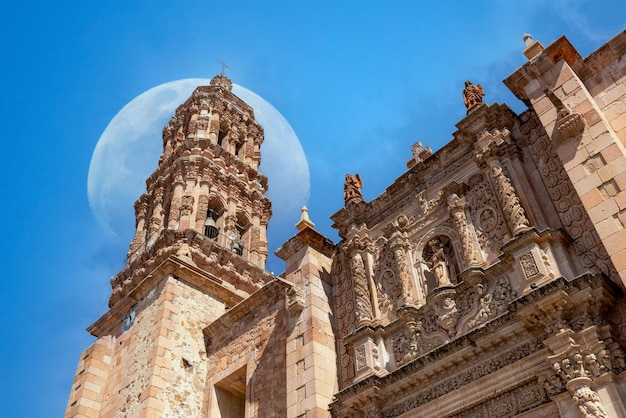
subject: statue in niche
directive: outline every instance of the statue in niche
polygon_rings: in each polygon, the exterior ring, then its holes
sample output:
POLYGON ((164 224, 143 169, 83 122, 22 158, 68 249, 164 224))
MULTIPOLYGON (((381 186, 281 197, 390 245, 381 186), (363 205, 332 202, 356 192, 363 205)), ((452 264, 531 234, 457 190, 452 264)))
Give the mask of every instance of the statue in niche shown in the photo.
POLYGON ((449 263, 446 255, 444 252, 444 248, 443 244, 439 238, 433 238, 428 244, 433 252, 428 261, 428 265, 436 279, 438 287, 451 285, 449 270, 449 263))
POLYGON ((345 178, 344 189, 344 199, 346 206, 349 202, 353 201, 358 203, 363 201, 363 197, 360 189, 364 187, 360 176, 357 172, 354 176, 350 174, 346 174, 345 178))
POLYGON ((480 84, 476 85, 469 81, 465 81, 465 88, 462 93, 465 106, 466 106, 468 115, 473 108, 484 102, 482 96, 486 95, 483 88, 480 84))

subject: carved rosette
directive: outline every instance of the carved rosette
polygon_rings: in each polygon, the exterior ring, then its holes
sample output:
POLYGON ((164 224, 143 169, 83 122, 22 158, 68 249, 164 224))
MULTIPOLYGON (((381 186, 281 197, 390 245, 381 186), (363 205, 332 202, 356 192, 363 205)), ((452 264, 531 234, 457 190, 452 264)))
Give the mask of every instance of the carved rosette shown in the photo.
POLYGON ((530 228, 530 223, 521 204, 516 192, 512 185, 510 180, 500 163, 496 160, 490 160, 491 173, 496 185, 496 191, 506 219, 512 234, 515 235, 530 228))
POLYGON ((456 328, 461 314, 457 308, 456 301, 451 297, 445 297, 437 307, 437 312, 438 316, 436 321, 439 326, 446 330, 448 336, 453 337, 456 333, 456 328))
POLYGON ((464 267, 471 267, 480 265, 479 256, 479 252, 476 246, 476 244, 466 217, 465 211, 467 206, 465 200, 458 197, 457 193, 453 193, 448 196, 447 202, 448 204, 448 210, 456 229, 457 233, 461 239, 464 267))

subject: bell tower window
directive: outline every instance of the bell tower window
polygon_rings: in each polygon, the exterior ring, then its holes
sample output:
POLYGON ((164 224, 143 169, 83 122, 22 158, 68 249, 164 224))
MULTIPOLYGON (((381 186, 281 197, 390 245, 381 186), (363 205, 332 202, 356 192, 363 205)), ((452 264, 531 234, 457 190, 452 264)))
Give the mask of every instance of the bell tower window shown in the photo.
POLYGON ((226 130, 222 128, 221 127, 218 133, 217 145, 222 146, 223 146, 224 140, 226 138, 227 134, 226 130))
POLYGON ((244 247, 242 242, 242 238, 245 232, 245 231, 241 225, 237 224, 234 231, 230 236, 231 242, 231 247, 232 251, 238 255, 243 256, 244 247))
POLYGON ((250 242, 249 232, 250 224, 246 216, 242 213, 238 213, 235 228, 230 237, 231 241, 231 247, 232 251, 241 256, 243 256, 245 250, 249 250, 249 240, 250 242))
POLYGON ((242 152, 244 144, 244 142, 242 141, 237 144, 235 148, 235 156, 236 156, 241 159, 243 157, 242 152))
POLYGON ((215 218, 214 219, 215 213, 210 208, 207 213, 207 217, 204 226, 204 235, 211 239, 217 238, 219 231, 215 218))

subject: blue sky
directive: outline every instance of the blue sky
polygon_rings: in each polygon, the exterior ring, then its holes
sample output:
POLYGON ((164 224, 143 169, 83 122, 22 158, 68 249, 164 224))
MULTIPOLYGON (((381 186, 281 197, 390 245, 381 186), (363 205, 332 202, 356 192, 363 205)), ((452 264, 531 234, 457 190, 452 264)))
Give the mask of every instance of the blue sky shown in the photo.
POLYGON ((212 76, 220 70, 217 58, 228 62, 230 79, 264 97, 285 116, 299 137, 307 156, 311 175, 310 215, 320 232, 337 241, 329 216, 342 207, 344 173, 361 173, 365 187, 362 193, 370 201, 405 170, 411 145, 418 140, 436 150, 450 139, 456 124, 465 114, 461 93, 465 79, 484 85, 487 103, 506 102, 517 112, 525 110, 500 81, 524 63, 522 35, 526 31, 546 45, 565 34, 584 57, 626 27, 626 1, 493 1, 475 2, 365 1, 139 1, 4 2, 0 15, 2 95, 1 105, 4 175, 0 182, 3 198, 0 213, 6 222, 1 243, 3 265, 0 294, 0 398, 4 417, 59 417, 63 413, 80 353, 94 340, 84 329, 106 311, 110 277, 120 271, 132 232, 118 239, 108 236, 92 215, 87 198, 87 177, 92 151, 109 121, 130 100, 152 87, 176 79, 212 76))

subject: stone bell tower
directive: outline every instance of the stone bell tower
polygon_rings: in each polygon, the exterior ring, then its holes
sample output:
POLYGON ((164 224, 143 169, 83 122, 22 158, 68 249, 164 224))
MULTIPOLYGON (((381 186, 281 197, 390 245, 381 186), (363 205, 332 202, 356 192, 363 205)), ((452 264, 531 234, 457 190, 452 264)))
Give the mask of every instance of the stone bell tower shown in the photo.
POLYGON ((268 252, 266 230, 271 213, 271 203, 266 196, 267 178, 258 171, 261 160, 260 147, 263 140, 263 128, 256 122, 252 108, 232 93, 232 82, 222 74, 214 77, 209 86, 198 87, 187 101, 179 107, 163 131, 163 150, 157 169, 146 181, 147 191, 135 202, 136 232, 129 249, 126 267, 111 280, 112 291, 109 301, 110 310, 87 329, 97 340, 81 356, 65 416, 113 417, 118 416, 202 416, 206 369, 206 346, 202 329, 274 278, 264 267, 268 252))

